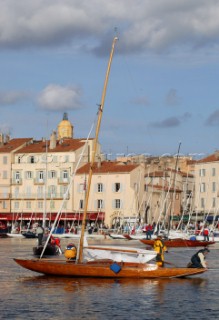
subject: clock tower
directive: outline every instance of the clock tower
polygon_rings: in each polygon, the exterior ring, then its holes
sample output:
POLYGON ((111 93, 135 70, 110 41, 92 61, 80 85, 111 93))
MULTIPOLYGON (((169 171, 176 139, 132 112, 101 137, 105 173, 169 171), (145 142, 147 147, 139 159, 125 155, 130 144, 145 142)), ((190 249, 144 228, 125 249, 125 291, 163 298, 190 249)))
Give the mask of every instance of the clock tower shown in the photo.
POLYGON ((67 113, 64 113, 63 115, 63 119, 58 125, 58 140, 62 139, 63 138, 73 138, 73 126, 69 120, 68 121, 68 117, 67 113))

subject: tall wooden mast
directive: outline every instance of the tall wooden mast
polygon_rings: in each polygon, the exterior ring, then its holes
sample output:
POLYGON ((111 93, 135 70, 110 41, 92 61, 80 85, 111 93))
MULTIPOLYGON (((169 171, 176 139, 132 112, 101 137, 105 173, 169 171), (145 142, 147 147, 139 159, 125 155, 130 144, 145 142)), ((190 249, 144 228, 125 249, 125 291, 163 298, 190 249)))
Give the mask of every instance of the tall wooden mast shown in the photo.
POLYGON ((102 95, 101 101, 98 112, 98 116, 95 134, 94 142, 94 146, 93 150, 92 155, 89 172, 88 179, 86 194, 85 201, 85 205, 82 223, 80 242, 79 251, 79 257, 78 262, 81 263, 83 259, 83 250, 84 238, 86 223, 86 219, 88 206, 89 196, 90 190, 94 164, 95 160, 96 153, 98 140, 99 133, 104 105, 105 100, 106 92, 109 76, 112 60, 114 52, 115 44, 118 39, 117 37, 114 37, 113 41, 110 55, 106 74, 105 79, 102 95))

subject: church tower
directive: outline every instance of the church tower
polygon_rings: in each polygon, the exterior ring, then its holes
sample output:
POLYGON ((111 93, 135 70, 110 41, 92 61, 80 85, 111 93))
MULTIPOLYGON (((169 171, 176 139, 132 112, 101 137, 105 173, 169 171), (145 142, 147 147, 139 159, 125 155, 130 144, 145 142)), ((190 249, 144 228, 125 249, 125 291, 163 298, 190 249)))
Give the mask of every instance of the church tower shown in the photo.
POLYGON ((63 138, 73 138, 73 126, 69 120, 68 121, 68 117, 67 113, 64 113, 63 115, 63 119, 58 125, 58 131, 57 129, 58 136, 58 140, 62 139, 63 138))

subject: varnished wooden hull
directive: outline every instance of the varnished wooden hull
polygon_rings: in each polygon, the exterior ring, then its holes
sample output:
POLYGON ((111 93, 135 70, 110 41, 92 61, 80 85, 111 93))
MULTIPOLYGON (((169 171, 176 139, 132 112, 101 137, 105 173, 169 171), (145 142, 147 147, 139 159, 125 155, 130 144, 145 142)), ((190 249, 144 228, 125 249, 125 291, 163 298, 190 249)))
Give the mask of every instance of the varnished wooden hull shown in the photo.
POLYGON ((62 277, 82 277, 105 278, 165 278, 186 277, 195 275, 200 274, 206 271, 206 269, 190 268, 160 268, 153 264, 135 264, 127 263, 121 264, 121 269, 117 274, 109 268, 113 261, 102 262, 94 261, 96 262, 82 263, 68 262, 59 259, 55 260, 49 259, 45 260, 41 259, 14 259, 16 263, 25 268, 35 272, 47 275, 57 276, 62 277))
MULTIPOLYGON (((164 244, 168 247, 205 247, 209 245, 216 243, 212 241, 201 241, 195 240, 179 239, 175 239, 165 240, 163 239, 164 244)), ((151 240, 144 239, 140 240, 140 241, 146 245, 150 245, 153 246, 155 240, 151 239, 151 240)))

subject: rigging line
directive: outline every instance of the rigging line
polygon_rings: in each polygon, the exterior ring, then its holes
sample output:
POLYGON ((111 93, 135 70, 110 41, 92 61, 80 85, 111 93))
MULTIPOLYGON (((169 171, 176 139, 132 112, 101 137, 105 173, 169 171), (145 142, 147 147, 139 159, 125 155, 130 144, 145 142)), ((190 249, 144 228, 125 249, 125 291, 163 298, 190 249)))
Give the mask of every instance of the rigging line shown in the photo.
POLYGON ((84 154, 87 144, 88 146, 88 141, 93 130, 95 123, 94 121, 93 123, 90 130, 83 148, 77 163, 74 171, 72 175, 72 178, 70 184, 69 184, 67 189, 63 197, 63 201, 62 202, 59 210, 56 216, 55 220, 48 236, 45 244, 41 254, 40 256, 40 260, 41 259, 45 251, 46 247, 53 232, 57 224, 57 222, 62 212, 62 208, 63 210, 64 203, 67 198, 68 193, 71 187, 76 173, 78 169, 80 163, 84 154))

